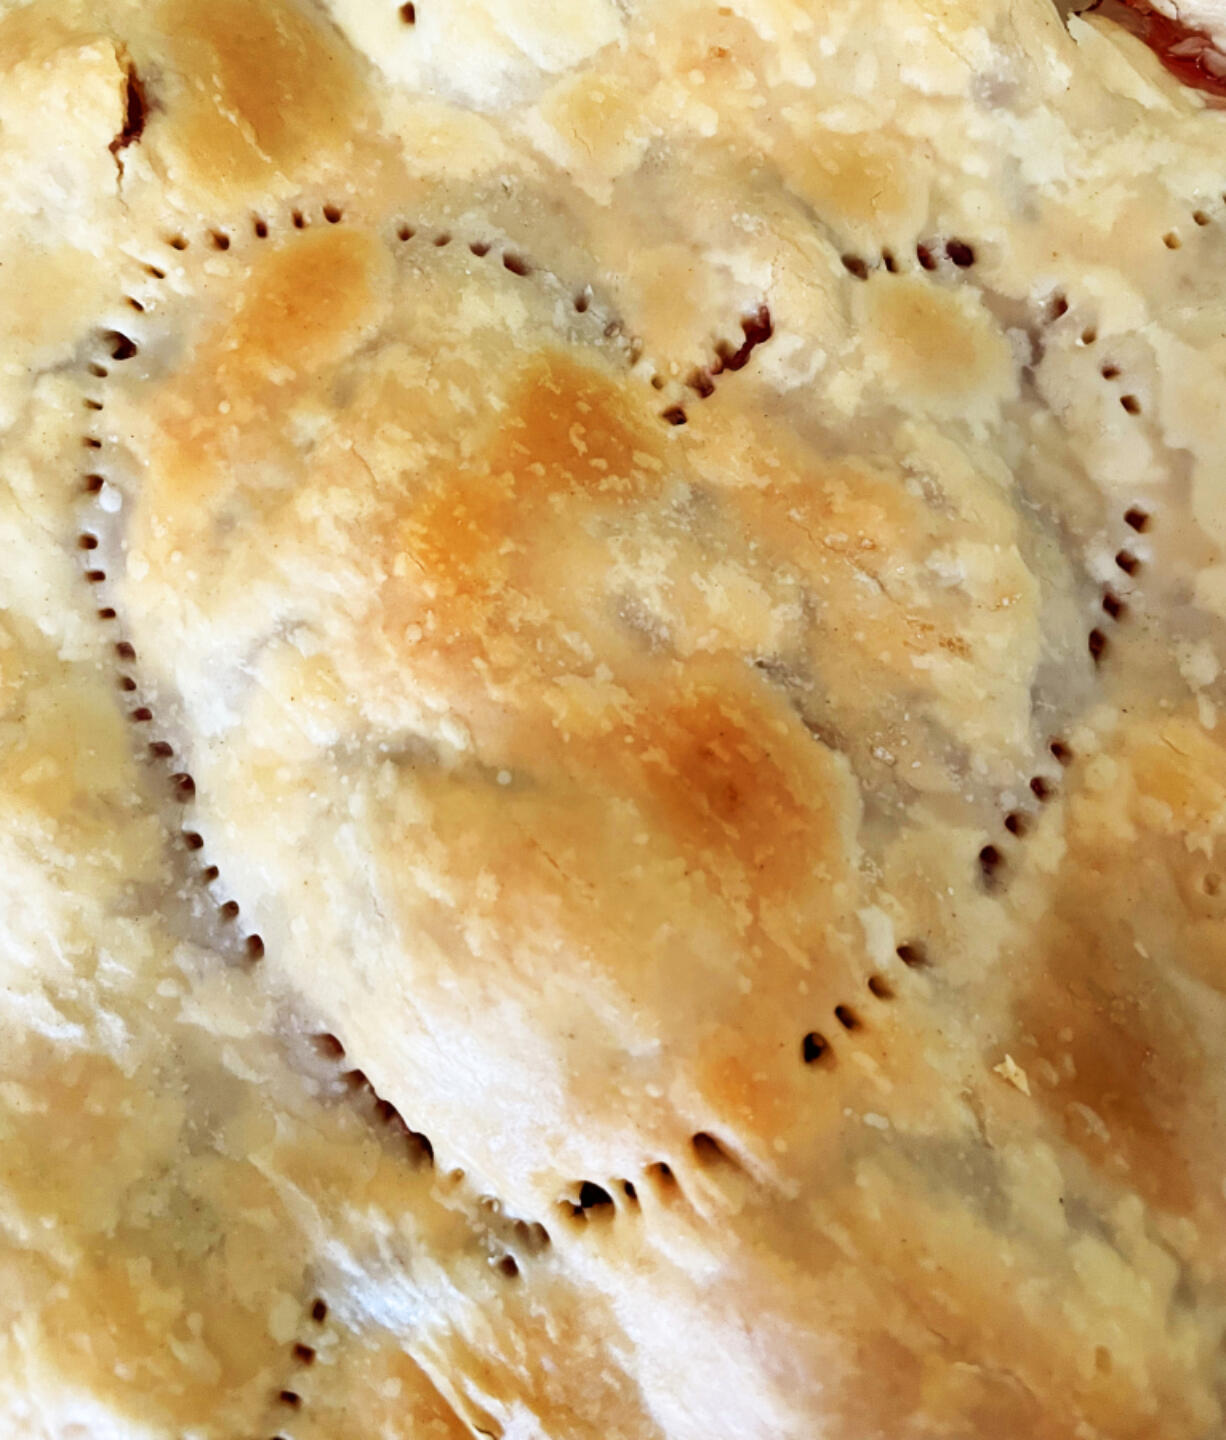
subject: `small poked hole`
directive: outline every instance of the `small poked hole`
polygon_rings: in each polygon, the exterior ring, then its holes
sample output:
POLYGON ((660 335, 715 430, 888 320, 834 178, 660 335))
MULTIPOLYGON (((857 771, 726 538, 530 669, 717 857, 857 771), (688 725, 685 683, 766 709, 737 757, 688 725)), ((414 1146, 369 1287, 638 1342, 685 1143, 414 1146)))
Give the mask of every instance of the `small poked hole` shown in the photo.
POLYGON ((1126 524, 1136 532, 1141 533, 1146 531, 1150 522, 1150 514, 1139 506, 1132 506, 1125 512, 1124 519, 1126 524))
POLYGON ((157 266, 151 263, 144 264, 144 272, 153 278, 160 280, 165 278, 166 272, 157 266))
POLYGON ((867 279, 869 271, 867 263, 861 257, 849 254, 845 254, 841 257, 844 268, 856 278, 863 281, 867 279))
POLYGON ((257 239, 267 239, 269 232, 269 228, 267 222, 261 217, 258 216, 253 219, 253 232, 257 239))
POLYGON ((102 607, 97 610, 97 616, 100 620, 109 621, 114 621, 117 617, 117 613, 113 607, 102 607))
POLYGON ((997 882, 1003 862, 1003 856, 997 847, 991 843, 981 848, 978 857, 978 863, 982 882, 990 887, 997 882))
POLYGON ((78 547, 83 550, 87 551, 91 551, 97 548, 99 543, 97 536, 89 533, 84 533, 78 537, 78 547))
POLYGON ((871 994, 881 1000, 888 1000, 894 998, 894 992, 888 981, 883 976, 875 974, 868 978, 867 986, 871 994))
POLYGON ((292 1409, 296 1410, 300 1408, 302 1403, 301 1397, 298 1393, 288 1389, 284 1389, 279 1392, 278 1398, 281 1403, 292 1409))
POLYGON ((896 258, 889 249, 884 249, 881 255, 881 259, 885 270, 892 275, 898 273, 898 266, 896 258))
POLYGON ((587 291, 585 290, 579 292, 575 295, 573 303, 576 313, 586 313, 590 304, 590 297, 587 291))
POLYGON ((1210 225, 1210 216, 1203 210, 1199 209, 1193 212, 1192 217, 1196 225, 1203 227, 1210 225))
POLYGON ((903 943, 897 946, 895 953, 902 962, 910 968, 923 968, 929 965, 930 961, 926 947, 920 942, 913 941, 903 943))
POLYGON ((197 851, 203 848, 204 841, 202 837, 199 833, 192 831, 183 831, 182 836, 185 847, 190 851, 197 851))
POLYGON ((1108 647, 1107 637, 1100 629, 1094 628, 1089 633, 1087 644, 1089 652, 1095 663, 1099 663, 1105 654, 1108 647))
POLYGON ((187 249, 189 244, 188 240, 181 234, 177 234, 166 237, 165 243, 171 248, 181 252, 187 249))
POLYGON ((661 418, 673 426, 685 425, 687 421, 686 413, 683 407, 676 405, 661 412, 661 418))
POLYGON ((317 1323, 321 1324, 326 1320, 328 1312, 328 1308, 324 1300, 317 1298, 313 1303, 311 1310, 311 1318, 317 1323))
POLYGON ((1029 818, 1024 812, 1014 811, 1006 815, 1004 822, 1005 829, 1011 834, 1019 838, 1026 834, 1029 827, 1029 818))
POLYGON ((861 1028, 861 1022, 855 1011, 845 1004, 839 1004, 834 1007, 834 1015, 842 1027, 849 1032, 861 1028))
POLYGON ((238 918, 240 911, 239 903, 233 900, 230 900, 223 903, 219 906, 219 915, 224 921, 231 922, 238 918))
POLYGON ((520 277, 526 277, 530 275, 531 269, 527 261, 517 253, 511 252, 504 252, 502 256, 502 263, 509 272, 520 277))
POLYGON ((701 398, 708 398, 713 394, 716 388, 714 382, 706 371, 701 369, 695 369, 688 378, 686 384, 701 398))
POLYGON ((502 1257, 497 1263, 496 1268, 501 1275, 508 1279, 517 1279, 520 1273, 518 1264, 514 1257, 508 1254, 502 1257))
POLYGON ((1126 549, 1121 549, 1114 557, 1115 563, 1119 569, 1130 576, 1134 576, 1139 571, 1141 562, 1135 554, 1126 549))
POLYGON ((104 407, 102 402, 88 397, 84 402, 84 407, 92 411, 97 412, 102 411, 104 407))
POLYGON ((257 934, 251 934, 246 938, 245 947, 248 959, 254 961, 262 959, 265 953, 265 946, 261 937, 257 934))
POLYGON ((959 268, 968 268, 975 263, 975 254, 973 248, 967 243, 957 239, 951 239, 946 244, 946 254, 952 263, 959 268))
POLYGON ((1120 373, 1119 367, 1112 363, 1106 363, 1100 369, 1101 377, 1107 380, 1112 380, 1118 377, 1120 373))
POLYGON ((148 707, 140 706, 130 712, 130 719, 135 723, 150 723, 153 719, 152 711, 148 707))
POLYGON ((95 437, 90 436, 84 438, 83 442, 84 448, 97 450, 102 448, 102 441, 95 437))
POLYGON ((124 675, 119 677, 118 682, 118 687, 122 693, 134 693, 137 689, 137 683, 132 677, 124 675))
POLYGON ((399 241, 406 242, 414 238, 416 231, 412 226, 405 224, 401 224, 396 231, 399 241))
POLYGON ((85 579, 92 584, 98 584, 104 582, 107 577, 105 571, 97 569, 90 569, 85 572, 85 579))
POLYGON ((484 241, 474 241, 469 244, 469 248, 472 254, 479 258, 483 258, 488 255, 491 247, 489 243, 484 241))
POLYGON ((691 1136, 691 1145, 695 1158, 700 1165, 711 1166, 723 1164, 736 1164, 732 1157, 718 1139, 708 1132, 702 1131, 691 1136))
POLYGON ((314 1042, 316 1047, 320 1054, 330 1059, 342 1059, 345 1055, 345 1047, 338 1037, 331 1033, 326 1032, 315 1035, 314 1042))
POLYGON ((171 781, 175 788, 180 800, 185 802, 195 795, 196 787, 193 777, 189 773, 183 772, 172 776, 171 781))
POLYGON ((105 484, 105 479, 101 474, 91 473, 85 477, 84 484, 84 489, 86 493, 93 494, 99 493, 103 488, 105 484))
POLYGON ((1069 302, 1063 293, 1056 292, 1050 299, 1048 308, 1049 320, 1054 321, 1061 319, 1069 310, 1069 302))
POLYGON ((411 0, 407 0, 399 8, 399 15, 402 22, 407 26, 413 26, 416 22, 416 10, 415 5, 411 0))
POLYGON ((338 207, 332 204, 325 204, 322 208, 322 212, 327 223, 332 224, 336 224, 340 222, 342 218, 342 210, 338 207))
POLYGON ((922 243, 916 245, 916 255, 921 268, 929 272, 937 270, 937 261, 928 247, 922 243))
POLYGON ((293 227, 300 230, 306 228, 307 222, 304 213, 298 209, 294 209, 291 216, 293 227))
POLYGON ((313 1364, 316 1358, 316 1350, 312 1347, 301 1342, 296 1342, 293 1347, 293 1356, 297 1362, 305 1366, 313 1364))
POLYGON ((803 1037, 802 1044, 802 1060, 807 1065, 815 1064, 833 1058, 833 1053, 827 1039, 819 1032, 810 1032, 803 1037))
POLYGON ((201 879, 206 885, 211 884, 216 881, 219 877, 220 872, 217 866, 210 864, 202 869, 201 874, 201 879))
POLYGON ((132 296, 126 296, 125 301, 130 308, 139 313, 145 313, 146 306, 136 298, 132 296))
POLYGON ((221 231, 211 231, 210 234, 214 248, 220 251, 225 251, 229 249, 231 245, 231 240, 228 234, 221 231))
POLYGON ((1169 231, 1163 237, 1163 244, 1170 250, 1175 250, 1180 248, 1182 243, 1180 237, 1177 232, 1169 231))
POLYGON ((173 757, 174 753, 173 746, 168 742, 159 740, 149 744, 148 749, 150 755, 155 758, 165 759, 173 757))
POLYGON ((1112 619, 1117 621, 1122 618, 1126 611, 1126 604, 1112 590, 1106 590, 1103 595, 1101 604, 1104 612, 1112 619))
POLYGON ((1082 332, 1080 338, 1080 343, 1085 346, 1091 346, 1097 341, 1097 330, 1093 327, 1086 327, 1082 332))
POLYGON ((1120 404, 1126 413, 1134 416, 1140 414, 1142 409, 1141 403, 1138 397, 1133 394, 1126 394, 1120 397, 1120 404))
POLYGON ((1052 740, 1049 745, 1049 752, 1063 768, 1069 766, 1074 758, 1072 748, 1064 741, 1058 738, 1052 740))
POLYGON ((138 354, 138 347, 135 341, 125 334, 117 330, 107 331, 104 337, 111 348, 111 358, 117 361, 125 361, 134 357, 138 354))
POLYGON ((438 248, 444 248, 450 244, 452 237, 450 233, 444 231, 435 235, 433 242, 434 246, 438 248))
POLYGON ((1050 799, 1053 793, 1053 788, 1050 782, 1043 776, 1033 776, 1029 783, 1030 790, 1040 802, 1044 803, 1050 799))

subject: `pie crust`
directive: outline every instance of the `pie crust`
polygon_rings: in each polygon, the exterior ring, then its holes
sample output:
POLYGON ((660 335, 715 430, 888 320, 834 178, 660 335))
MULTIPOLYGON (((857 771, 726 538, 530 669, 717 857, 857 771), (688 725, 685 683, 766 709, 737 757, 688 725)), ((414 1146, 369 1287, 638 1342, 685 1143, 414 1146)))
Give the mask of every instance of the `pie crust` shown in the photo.
MULTIPOLYGON (((415 0, 40 0, 0 4, 0 299, 8 343, 0 377, 0 934, 0 1433, 26 1440, 501 1436, 501 1440, 1209 1440, 1226 1424, 1226 748, 1223 744, 1226 115, 1109 14, 1062 15, 1048 0, 415 0)), ((1213 40, 1212 5, 1159 8, 1213 40)))

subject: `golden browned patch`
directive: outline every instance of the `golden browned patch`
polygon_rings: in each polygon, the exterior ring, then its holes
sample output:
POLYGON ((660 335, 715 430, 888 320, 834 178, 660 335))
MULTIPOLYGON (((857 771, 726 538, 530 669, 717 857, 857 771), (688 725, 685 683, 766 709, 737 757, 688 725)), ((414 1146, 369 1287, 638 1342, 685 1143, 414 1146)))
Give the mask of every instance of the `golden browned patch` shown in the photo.
MULTIPOLYGON (((198 347, 172 383, 163 386, 154 409, 154 461, 149 471, 148 505, 141 507, 140 519, 154 521, 171 513, 192 527, 215 515, 176 502, 185 495, 221 497, 241 485, 244 477, 240 461, 275 453, 280 455, 291 478, 300 468, 283 425, 268 425, 270 414, 285 415, 304 387, 320 380, 319 372, 345 355, 381 314, 389 260, 377 237, 359 229, 328 228, 293 236, 261 256, 230 315, 198 347)), ((158 530, 154 531, 171 544, 184 538, 158 530)))
POLYGON ((745 693, 703 688, 690 698, 646 710, 637 724, 635 749, 642 782, 656 809, 659 821, 696 864, 712 864, 717 873, 730 861, 738 868, 737 879, 754 890, 750 905, 785 892, 816 871, 832 856, 832 810, 827 785, 821 785, 801 747, 816 753, 819 748, 790 715, 786 722, 772 703, 753 703, 745 693))
POLYGON ((364 109, 354 62, 339 38, 291 0, 162 0, 157 13, 157 25, 166 39, 174 70, 185 79, 187 88, 168 98, 165 137, 193 181, 207 193, 228 194, 311 165, 323 153, 349 136, 364 109))
MULTIPOLYGON (((1172 979, 1181 970, 1220 989, 1226 986, 1226 955, 1216 922, 1195 903, 1197 889, 1216 873, 1200 844, 1222 793, 1223 753, 1195 727, 1170 719, 1153 728, 1140 721, 1115 751, 1110 788, 1072 800, 1067 830, 1068 852, 1051 909, 1034 942, 1038 973, 1016 1003, 1021 1045, 1031 1036, 1033 1094, 1076 1147, 1111 1177, 1134 1187, 1151 1205, 1193 1218, 1220 1234, 1226 1232, 1226 1214, 1213 1159, 1226 1141, 1226 1124, 1190 991, 1172 979)), ((1201 897, 1212 908, 1217 896, 1201 897)))
POLYGON ((857 290, 863 307, 865 347, 871 362, 880 370, 886 382, 937 414, 955 414, 966 404, 981 399, 994 403, 1013 389, 1013 365, 1009 343, 984 310, 970 307, 959 296, 922 280, 887 276, 857 290))

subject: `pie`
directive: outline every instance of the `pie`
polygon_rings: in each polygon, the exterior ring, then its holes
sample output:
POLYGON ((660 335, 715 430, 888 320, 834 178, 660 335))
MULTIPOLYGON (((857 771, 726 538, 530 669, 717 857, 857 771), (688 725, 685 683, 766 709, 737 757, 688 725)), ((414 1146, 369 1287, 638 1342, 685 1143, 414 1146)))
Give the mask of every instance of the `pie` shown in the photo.
POLYGON ((1226 14, 1213 2, 1081 8, 1029 0, 8 0, 0 6, 0 316, 0 904, 0 1435, 39 1440, 1175 1440, 1226 1436, 1226 122, 1226 14))

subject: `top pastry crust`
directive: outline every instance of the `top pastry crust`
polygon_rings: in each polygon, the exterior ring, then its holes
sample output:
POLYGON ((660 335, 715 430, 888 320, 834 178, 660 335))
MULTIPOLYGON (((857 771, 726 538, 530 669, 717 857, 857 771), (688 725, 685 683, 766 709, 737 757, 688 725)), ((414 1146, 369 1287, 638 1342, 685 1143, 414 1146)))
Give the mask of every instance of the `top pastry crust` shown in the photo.
POLYGON ((402 1436, 1203 1440, 1224 1430, 1226 752, 1221 737, 1224 117, 1110 17, 1063 18, 1047 3, 554 3, 36 2, 0 7, 0 159, 14 196, 0 240, 10 360, 0 381, 0 516, 11 561, 0 581, 0 751, 5 939, 0 949, 0 1417, 14 1436, 402 1436))

